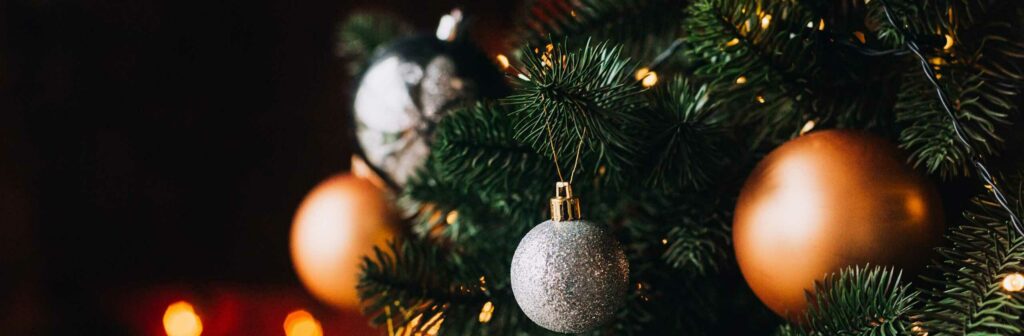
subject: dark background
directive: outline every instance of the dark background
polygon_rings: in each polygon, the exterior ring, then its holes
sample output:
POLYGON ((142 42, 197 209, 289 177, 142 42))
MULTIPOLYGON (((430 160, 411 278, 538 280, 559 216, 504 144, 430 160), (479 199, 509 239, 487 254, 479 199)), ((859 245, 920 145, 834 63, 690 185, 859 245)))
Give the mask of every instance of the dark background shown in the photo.
MULTIPOLYGON (((288 236, 293 211, 307 191, 323 178, 347 168, 352 146, 345 122, 351 99, 345 60, 334 56, 336 26, 355 8, 392 12, 431 34, 438 18, 458 3, 454 1, 155 1, 104 1, 0 0, 0 334, 104 334, 124 332, 108 307, 125 303, 119 294, 170 284, 209 291, 238 284, 301 288, 290 264, 288 236)), ((515 4, 468 1, 462 7, 477 17, 473 36, 493 54, 508 31, 515 4)))

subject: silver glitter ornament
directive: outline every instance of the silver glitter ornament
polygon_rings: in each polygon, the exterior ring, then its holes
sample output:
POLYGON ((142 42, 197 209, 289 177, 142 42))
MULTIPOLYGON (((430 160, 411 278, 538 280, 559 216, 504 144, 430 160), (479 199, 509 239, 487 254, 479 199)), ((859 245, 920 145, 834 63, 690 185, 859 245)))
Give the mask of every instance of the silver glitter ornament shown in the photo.
POLYGON ((580 220, 579 200, 573 197, 568 183, 559 182, 556 188, 556 198, 551 199, 552 219, 535 227, 522 238, 514 254, 511 269, 511 284, 516 301, 525 314, 535 323, 549 330, 564 333, 582 333, 608 322, 623 303, 628 281, 629 265, 619 244, 604 226, 587 220, 580 220))

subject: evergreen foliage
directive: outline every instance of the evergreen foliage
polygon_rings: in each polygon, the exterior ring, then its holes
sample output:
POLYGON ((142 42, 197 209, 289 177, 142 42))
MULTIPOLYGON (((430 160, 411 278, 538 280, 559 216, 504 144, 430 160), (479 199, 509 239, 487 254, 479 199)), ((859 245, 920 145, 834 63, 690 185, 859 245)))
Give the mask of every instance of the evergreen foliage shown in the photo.
MULTIPOLYGON (((935 272, 941 276, 924 286, 912 286, 898 269, 857 265, 828 276, 815 290, 804 325, 782 325, 747 291, 737 273, 730 240, 731 213, 743 181, 758 159, 812 122, 819 128, 860 128, 893 138, 909 153, 909 162, 936 176, 957 177, 969 169, 971 155, 1012 162, 1023 158, 1005 149, 1014 147, 1013 122, 1019 122, 1024 62, 1024 2, 973 0, 890 0, 823 2, 787 0, 640 0, 538 0, 527 3, 520 44, 508 78, 514 91, 504 98, 455 108, 437 125, 429 159, 401 193, 403 201, 419 205, 419 212, 406 221, 412 233, 367 259, 359 290, 374 321, 395 330, 452 335, 548 335, 520 312, 509 286, 509 264, 520 237, 546 218, 546 206, 557 177, 552 146, 565 180, 570 179, 578 142, 583 144, 573 182, 588 217, 607 224, 622 244, 632 267, 627 302, 614 321, 588 335, 759 334, 800 335, 1008 335, 1024 333, 1022 296, 1003 291, 998 283, 1011 272, 1023 272, 1024 241, 1008 228, 1006 215, 985 195, 962 221, 950 220, 949 245, 940 249, 935 272), (981 152, 968 154, 956 141, 949 121, 915 59, 902 48, 907 38, 918 42, 929 56, 970 140, 981 152), (676 39, 685 42, 658 71, 659 81, 649 89, 635 74, 676 39), (887 6, 904 26, 892 28, 880 7, 887 6), (955 42, 946 49, 944 34, 955 42)), ((382 29, 364 17, 346 25, 354 55, 365 55, 398 29, 382 29)), ((1001 181, 1019 195, 1020 179, 1001 181)))

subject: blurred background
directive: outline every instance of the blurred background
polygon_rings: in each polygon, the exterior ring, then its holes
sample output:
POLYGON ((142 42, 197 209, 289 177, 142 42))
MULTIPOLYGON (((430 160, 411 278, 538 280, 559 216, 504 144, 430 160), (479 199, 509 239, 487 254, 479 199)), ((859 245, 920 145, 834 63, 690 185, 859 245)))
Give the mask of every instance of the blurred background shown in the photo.
POLYGON ((296 276, 289 255, 289 227, 300 200, 317 182, 348 168, 353 145, 347 122, 354 78, 347 72, 345 60, 335 56, 336 28, 353 10, 386 11, 414 24, 417 30, 432 33, 439 17, 457 5, 475 18, 471 37, 491 55, 501 51, 516 6, 513 2, 397 1, 92 1, 0 0, 0 333, 11 335, 163 335, 163 316, 176 301, 203 318, 204 335, 280 335, 287 314, 303 310, 321 322, 326 335, 367 334, 364 318, 326 308, 307 294, 296 276))

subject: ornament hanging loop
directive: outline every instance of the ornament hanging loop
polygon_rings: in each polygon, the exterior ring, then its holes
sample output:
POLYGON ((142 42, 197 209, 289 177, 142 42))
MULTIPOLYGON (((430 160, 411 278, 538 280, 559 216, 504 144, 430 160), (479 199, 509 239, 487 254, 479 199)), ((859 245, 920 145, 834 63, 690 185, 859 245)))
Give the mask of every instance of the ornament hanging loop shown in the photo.
POLYGON ((556 222, 581 219, 581 210, 579 198, 575 197, 569 182, 560 181, 556 183, 555 197, 550 199, 551 219, 556 222))

